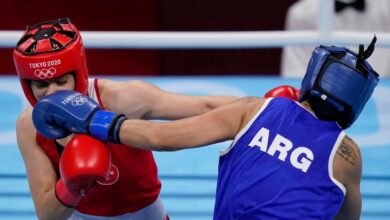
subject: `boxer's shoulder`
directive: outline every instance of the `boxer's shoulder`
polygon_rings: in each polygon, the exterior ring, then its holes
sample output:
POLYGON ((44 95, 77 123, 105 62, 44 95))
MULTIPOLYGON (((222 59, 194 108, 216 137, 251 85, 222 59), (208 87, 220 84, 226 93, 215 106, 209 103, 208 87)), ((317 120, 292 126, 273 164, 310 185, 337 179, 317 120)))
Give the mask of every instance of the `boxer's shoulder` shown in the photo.
POLYGON ((23 152, 24 152, 23 148, 25 148, 32 147, 36 141, 35 142, 36 134, 36 130, 33 124, 32 119, 32 107, 28 107, 23 111, 19 117, 16 122, 16 133, 18 144, 19 149, 23 152))
POLYGON ((17 129, 18 130, 22 130, 27 129, 24 131, 31 131, 31 129, 35 130, 35 129, 32 122, 32 112, 33 108, 30 106, 26 108, 19 116, 16 123, 17 129))

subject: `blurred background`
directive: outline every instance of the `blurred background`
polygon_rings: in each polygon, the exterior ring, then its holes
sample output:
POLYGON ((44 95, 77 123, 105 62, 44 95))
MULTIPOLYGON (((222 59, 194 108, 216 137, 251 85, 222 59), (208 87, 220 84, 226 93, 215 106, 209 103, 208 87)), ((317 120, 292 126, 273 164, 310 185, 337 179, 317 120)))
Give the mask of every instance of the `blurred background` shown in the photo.
MULTIPOLYGON (((390 101, 387 97, 390 92, 389 44, 383 43, 383 39, 387 40, 390 32, 390 0, 346 0, 340 1, 326 0, 283 0, 263 1, 255 0, 235 1, 231 0, 195 1, 165 0, 117 0, 107 1, 99 0, 91 1, 61 0, 19 1, 3 0, 0 9, 0 42, 3 36, 1 31, 20 31, 19 37, 27 25, 63 17, 69 17, 82 33, 92 31, 144 31, 153 33, 161 31, 178 32, 196 31, 203 32, 226 31, 284 31, 315 30, 322 31, 325 40, 335 31, 362 31, 365 37, 362 43, 368 45, 373 35, 377 33, 379 46, 369 60, 380 74, 382 79, 376 91, 358 121, 353 128, 347 131, 361 146, 364 162, 362 187, 363 197, 362 220, 390 219, 390 172, 388 171, 390 150, 390 101), (331 8, 320 8, 321 4, 327 1, 332 1, 331 8), (324 12, 331 16, 324 20, 318 19, 324 12)), ((89 38, 84 37, 89 71, 92 76, 105 77, 116 80, 140 79, 153 83, 168 91, 196 95, 233 95, 240 96, 251 95, 260 96, 269 89, 279 84, 290 84, 298 87, 312 49, 318 43, 314 41, 300 42, 287 46, 266 46, 250 48, 219 49, 213 48, 156 49, 130 48, 100 48, 87 46, 89 38)), ((0 219, 36 219, 26 179, 24 166, 16 145, 15 122, 18 116, 27 104, 16 76, 12 58, 12 42, 0 45, 0 111, 0 210, 0 219)), ((230 143, 222 143, 205 148, 172 153, 155 153, 163 186, 162 198, 172 219, 211 219, 213 207, 219 150, 226 148, 230 143)), ((348 41, 344 41, 353 49, 357 49, 348 41)), ((291 31, 291 38, 297 37, 291 31)))
MULTIPOLYGON (((15 1, 3 0, 0 10, 0 30, 23 30, 27 26, 43 21, 64 17, 69 17, 81 31, 233 31, 256 30, 284 30, 284 23, 287 10, 295 0, 275 0, 271 2, 254 0, 248 0, 241 2, 229 0, 218 0, 208 1, 204 0, 192 1, 170 0, 117 0, 109 1, 101 0, 89 1, 67 0, 15 1)), ((160 75, 230 75, 241 74, 256 75, 260 73, 270 75, 278 75, 280 68, 281 48, 267 49, 246 49, 224 50, 203 49, 193 50, 143 50, 105 49, 87 49, 86 51, 91 74, 118 75, 160 75)), ((12 49, 8 48, 0 50, 0 74, 6 74, 14 73, 11 53, 12 49)))

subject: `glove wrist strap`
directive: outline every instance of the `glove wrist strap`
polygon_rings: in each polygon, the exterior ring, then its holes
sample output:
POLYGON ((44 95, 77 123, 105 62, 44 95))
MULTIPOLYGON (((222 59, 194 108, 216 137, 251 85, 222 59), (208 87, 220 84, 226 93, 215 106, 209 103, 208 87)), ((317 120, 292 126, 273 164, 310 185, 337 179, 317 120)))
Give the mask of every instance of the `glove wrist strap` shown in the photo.
POLYGON ((120 115, 116 120, 114 124, 114 126, 112 126, 110 134, 111 134, 112 142, 115 143, 120 144, 120 138, 119 133, 120 135, 120 129, 122 124, 126 119, 127 121, 127 117, 123 116, 125 115, 120 115))
POLYGON ((123 114, 119 114, 114 112, 100 110, 95 113, 92 118, 89 124, 89 129, 88 133, 92 135, 93 137, 103 141, 109 141, 115 143, 120 143, 119 137, 119 133, 120 127, 123 122, 123 121, 127 119, 123 114))

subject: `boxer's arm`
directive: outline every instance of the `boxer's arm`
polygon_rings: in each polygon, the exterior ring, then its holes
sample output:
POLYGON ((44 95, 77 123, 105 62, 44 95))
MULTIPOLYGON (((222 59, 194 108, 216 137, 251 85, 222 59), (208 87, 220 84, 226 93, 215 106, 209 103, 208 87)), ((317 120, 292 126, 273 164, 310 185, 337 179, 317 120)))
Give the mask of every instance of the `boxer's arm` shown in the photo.
POLYGON ((25 164, 28 178, 29 186, 37 215, 39 219, 65 219, 71 215, 73 209, 70 209, 62 205, 56 198, 54 191, 57 180, 57 177, 50 160, 40 147, 37 145, 35 137, 36 131, 32 123, 31 116, 31 109, 27 109, 19 118, 16 127, 18 146, 25 164))
POLYGON ((99 80, 99 88, 104 105, 109 110, 125 114, 128 118, 161 119, 178 119, 198 115, 220 106, 230 103, 238 99, 237 97, 227 96, 194 96, 178 94, 167 92, 149 83, 137 80, 134 80, 126 82, 116 82, 108 80, 99 80))
POLYGON ((360 151, 358 145, 349 137, 345 136, 342 141, 342 142, 337 151, 333 164, 334 175, 336 179, 340 181, 346 188, 346 193, 343 205, 335 218, 335 220, 347 219, 354 220, 360 219, 360 215, 362 206, 362 201, 360 189, 360 185, 362 173, 362 160, 360 151))
MULTIPOLYGON (((100 140, 119 143, 119 130, 122 123, 126 118, 124 114, 119 110, 107 111, 102 109, 96 101, 89 97, 77 92, 71 91, 60 91, 46 96, 39 100, 33 109, 32 116, 35 128, 44 136, 53 139, 58 139, 68 136, 71 132, 78 133, 88 134, 100 140)), ((295 90, 287 86, 282 86, 275 89, 269 96, 277 96, 281 94, 290 98, 294 98, 295 90)), ((176 112, 177 109, 181 109, 180 105, 171 105, 172 112, 176 112)), ((139 106, 134 102, 134 110, 142 105, 144 99, 141 98, 139 106)), ((134 101, 133 97, 128 97, 121 101, 129 100, 134 101)), ((113 99, 118 96, 113 95, 113 99)), ((180 95, 178 95, 177 99, 180 99, 180 95)), ((159 99, 165 99, 163 96, 159 99)))
POLYGON ((171 151, 189 148, 199 147, 227 140, 232 140, 235 136, 257 111, 263 103, 264 99, 260 99, 251 97, 246 97, 238 100, 232 103, 213 110, 201 115, 176 121, 166 122, 154 122, 134 119, 125 121, 122 125, 120 132, 120 138, 122 143, 139 148, 160 151, 171 151))

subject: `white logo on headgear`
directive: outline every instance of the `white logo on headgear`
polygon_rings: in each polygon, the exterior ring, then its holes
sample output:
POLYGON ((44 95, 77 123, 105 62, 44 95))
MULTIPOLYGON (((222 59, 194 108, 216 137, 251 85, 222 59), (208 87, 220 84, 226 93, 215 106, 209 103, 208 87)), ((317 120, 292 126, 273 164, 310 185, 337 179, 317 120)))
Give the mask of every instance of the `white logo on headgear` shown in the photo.
POLYGON ((84 97, 78 96, 72 100, 71 104, 74 106, 78 106, 83 105, 86 101, 87 103, 87 99, 84 97))
POLYGON ((54 74, 56 73, 56 69, 53 67, 47 69, 46 68, 40 69, 38 69, 34 70, 34 75, 38 77, 40 79, 45 80, 43 79, 48 79, 53 78, 54 74))

